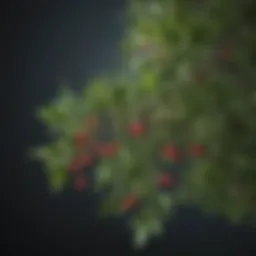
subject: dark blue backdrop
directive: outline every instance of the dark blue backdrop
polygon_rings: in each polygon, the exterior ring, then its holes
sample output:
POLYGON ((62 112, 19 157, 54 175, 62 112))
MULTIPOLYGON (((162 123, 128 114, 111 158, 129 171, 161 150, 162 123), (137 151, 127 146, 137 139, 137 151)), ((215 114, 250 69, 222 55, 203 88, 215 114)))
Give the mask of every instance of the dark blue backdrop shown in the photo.
MULTIPOLYGON (((128 232, 119 220, 97 220, 95 198, 91 195, 72 192, 65 193, 58 199, 50 198, 47 194, 46 181, 38 164, 31 163, 26 159, 25 153, 29 146, 43 142, 45 138, 44 129, 35 119, 33 115, 36 107, 46 102, 55 96, 58 88, 58 79, 63 77, 67 79, 74 90, 78 90, 88 80, 99 72, 111 71, 118 68, 121 60, 118 42, 122 36, 124 26, 121 15, 125 5, 124 0, 67 0, 57 1, 53 0, 35 1, 24 0, 16 1, 12 0, 2 4, 1 24, 4 24, 2 33, 3 43, 1 60, 3 65, 1 94, 4 112, 2 116, 1 150, 4 161, 1 179, 1 193, 3 197, 1 214, 2 225, 0 230, 3 234, 1 241, 3 250, 16 251, 20 253, 27 252, 53 254, 66 252, 72 254, 96 255, 98 253, 118 253, 122 255, 134 255, 131 246, 128 232)), ((249 250, 255 249, 255 231, 245 227, 233 227, 221 218, 203 216, 196 209, 179 209, 177 215, 166 228, 166 233, 163 238, 153 241, 146 249, 145 255, 167 255, 179 252, 196 253, 200 252, 225 254, 230 252, 248 255, 249 250)))

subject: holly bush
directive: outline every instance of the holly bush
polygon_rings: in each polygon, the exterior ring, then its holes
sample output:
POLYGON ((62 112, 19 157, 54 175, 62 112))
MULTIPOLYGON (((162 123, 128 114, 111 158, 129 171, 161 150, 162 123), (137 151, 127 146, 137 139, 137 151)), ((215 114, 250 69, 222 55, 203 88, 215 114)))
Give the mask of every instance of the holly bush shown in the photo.
POLYGON ((47 127, 52 137, 52 141, 33 150, 33 155, 44 164, 51 191, 59 192, 71 182, 76 190, 81 191, 89 187, 104 194, 101 204, 103 216, 107 214, 127 216, 133 233, 135 246, 143 246, 151 236, 162 233, 165 222, 179 204, 191 204, 199 206, 202 210, 222 214, 234 222, 248 222, 255 225, 256 203, 256 135, 255 44, 256 40, 252 10, 255 4, 251 1, 219 0, 198 1, 184 0, 133 0, 130 5, 127 12, 128 27, 122 44, 124 52, 125 71, 114 79, 96 78, 80 92, 76 93, 64 86, 54 101, 38 109, 38 116, 47 127), (95 166, 92 179, 88 180, 88 168, 95 166))

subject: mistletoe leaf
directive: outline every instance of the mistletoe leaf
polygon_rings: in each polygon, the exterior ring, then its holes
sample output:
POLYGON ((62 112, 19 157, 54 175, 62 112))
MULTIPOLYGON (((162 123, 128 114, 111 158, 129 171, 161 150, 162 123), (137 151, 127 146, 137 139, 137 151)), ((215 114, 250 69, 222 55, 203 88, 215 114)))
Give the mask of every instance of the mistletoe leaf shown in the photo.
POLYGON ((163 228, 163 224, 161 219, 156 217, 157 216, 151 216, 153 217, 149 218, 147 224, 151 234, 154 235, 160 235, 162 234, 164 229, 163 228))
POLYGON ((231 221, 235 223, 239 223, 243 218, 245 209, 244 210, 243 203, 238 204, 233 202, 231 202, 225 207, 225 211, 226 215, 231 221))
POLYGON ((38 109, 37 114, 38 119, 40 120, 46 125, 50 127, 54 125, 56 120, 56 113, 52 110, 54 110, 51 105, 46 105, 48 106, 40 107, 42 108, 38 109))
POLYGON ((135 248, 139 249, 143 248, 148 241, 149 239, 149 234, 150 236, 149 230, 147 225, 141 221, 138 220, 133 222, 132 226, 134 233, 133 240, 135 248))
POLYGON ((107 80, 103 79, 95 79, 89 86, 85 92, 87 104, 89 104, 91 108, 91 111, 100 111, 112 105, 114 93, 114 88, 107 80))
POLYGON ((113 175, 113 167, 110 165, 106 164, 102 164, 98 166, 96 170, 96 189, 101 189, 110 184, 111 184, 113 175))
POLYGON ((41 147, 36 147, 30 150, 29 154, 29 158, 30 157, 33 159, 41 161, 46 161, 51 157, 52 153, 51 148, 48 146, 39 146, 41 147))
POLYGON ((156 73, 152 72, 150 73, 146 73, 143 75, 141 85, 142 83, 142 89, 146 92, 156 92, 157 87, 159 83, 158 79, 158 75, 156 73))
POLYGON ((120 213, 120 196, 116 195, 113 191, 109 192, 108 196, 102 200, 99 211, 100 216, 104 217, 114 215, 116 215, 120 213))
POLYGON ((48 181, 50 189, 53 193, 61 191, 66 184, 68 177, 67 168, 74 154, 67 140, 63 139, 60 139, 55 142, 48 145, 43 146, 33 149, 30 154, 32 158, 41 161, 45 167, 45 171, 48 181))
POLYGON ((121 165, 125 167, 125 169, 130 169, 133 165, 133 160, 131 152, 127 149, 126 148, 122 148, 119 152, 118 157, 119 162, 123 164, 121 165))
POLYGON ((159 195, 158 193, 157 199, 160 209, 158 209, 162 211, 164 215, 169 214, 170 214, 173 204, 173 200, 170 194, 160 193, 159 195))
POLYGON ((65 169, 57 168, 53 169, 53 168, 47 170, 47 176, 49 184, 50 191, 53 193, 60 193, 63 189, 65 187, 66 183, 68 180, 68 174, 65 169))
POLYGON ((79 125, 83 116, 87 113, 85 112, 84 108, 81 108, 82 104, 80 104, 80 99, 75 96, 70 90, 66 88, 62 88, 59 93, 59 97, 53 102, 45 106, 38 109, 37 114, 38 118, 45 124, 50 131, 60 133, 58 132, 62 132, 65 134, 71 135, 74 131, 79 125))

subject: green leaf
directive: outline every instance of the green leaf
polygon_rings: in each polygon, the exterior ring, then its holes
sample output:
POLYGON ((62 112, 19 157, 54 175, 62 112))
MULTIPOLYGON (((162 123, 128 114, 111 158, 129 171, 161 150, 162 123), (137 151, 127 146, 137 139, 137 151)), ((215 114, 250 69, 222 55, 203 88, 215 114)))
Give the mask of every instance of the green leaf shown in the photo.
POLYGON ((80 98, 76 97, 70 90, 63 88, 59 93, 59 97, 57 98, 51 103, 38 109, 37 114, 38 118, 52 131, 58 132, 63 131, 67 134, 69 134, 69 132, 75 124, 77 128, 79 122, 81 122, 81 111, 84 114, 85 111, 81 103, 80 98))
POLYGON ((119 106, 117 105, 124 105, 126 102, 127 91, 126 87, 122 86, 115 86, 113 90, 113 100, 115 104, 115 105, 119 106))
POLYGON ((151 234, 154 235, 161 235, 163 233, 163 229, 164 230, 162 221, 160 219, 156 217, 152 217, 149 219, 147 224, 151 234))
POLYGON ((134 222, 133 231, 133 244, 136 249, 138 249, 143 248, 148 241, 149 237, 149 232, 148 228, 146 224, 139 221, 135 221, 137 222, 134 222))
POLYGON ((129 169, 133 164, 133 160, 131 152, 127 149, 126 148, 122 148, 118 154, 118 158, 120 162, 122 165, 123 166, 127 169, 129 169))
POLYGON ((74 153, 69 143, 65 138, 61 138, 54 142, 47 145, 43 146, 33 149, 29 152, 31 157, 36 160, 42 162, 45 167, 47 172, 46 173, 51 175, 52 174, 52 170, 61 170, 66 171, 70 163, 74 156, 74 153))
POLYGON ((154 189, 150 183, 145 180, 147 179, 140 178, 142 179, 137 179, 133 181, 132 182, 131 187, 131 191, 132 191, 141 197, 144 197, 149 195, 152 194, 152 190, 154 189))
POLYGON ((100 164, 96 170, 96 187, 99 189, 103 188, 105 185, 109 185, 111 183, 113 172, 113 167, 112 167, 109 165, 105 164, 100 164))
POLYGON ((113 99, 114 88, 107 80, 103 79, 94 79, 96 80, 92 82, 87 89, 86 94, 86 98, 87 104, 90 104, 92 111, 95 110, 100 110, 105 108, 106 107, 111 106, 113 99))
POLYGON ((157 198, 159 205, 162 209, 164 213, 164 214, 170 212, 171 210, 171 208, 173 204, 173 200, 171 196, 172 195, 161 193, 160 193, 157 198))
POLYGON ((48 126, 52 126, 55 122, 56 118, 56 116, 53 110, 51 105, 46 105, 48 106, 41 107, 41 108, 37 110, 37 116, 42 122, 48 126))
POLYGON ((155 92, 159 83, 157 74, 153 73, 155 72, 148 73, 150 72, 143 74, 142 81, 142 86, 141 84, 142 89, 146 92, 155 92))
POLYGON ((47 171, 47 175, 49 183, 50 191, 53 193, 57 193, 61 192, 61 191, 64 187, 65 186, 68 179, 68 174, 66 170, 58 168, 60 169, 55 168, 57 169, 48 169, 47 171))
POLYGON ((37 147, 30 150, 29 152, 29 156, 33 159, 41 161, 45 161, 51 157, 52 153, 51 148, 48 146, 40 146, 42 147, 37 147))
POLYGON ((211 171, 209 165, 208 161, 206 160, 202 160, 195 163, 193 168, 190 173, 190 180, 195 186, 199 186, 201 184, 205 184, 207 177, 208 173, 211 171))
POLYGON ((231 221, 235 223, 239 223, 243 218, 244 217, 244 213, 246 210, 244 207, 242 202, 238 203, 238 201, 236 202, 230 202, 226 205, 225 210, 225 212, 227 216, 231 221))
POLYGON ((148 5, 144 6, 149 8, 148 9, 148 10, 150 14, 156 16, 154 15, 159 16, 163 14, 165 10, 163 6, 164 5, 162 5, 158 2, 153 1, 148 3, 150 5, 146 6, 148 5))
POLYGON ((130 223, 132 231, 133 231, 133 241, 135 248, 139 249, 145 246, 145 245, 151 237, 155 235, 159 235, 163 232, 163 228, 162 221, 157 215, 155 215, 148 209, 147 211, 145 210, 134 217, 130 223))
POLYGON ((100 205, 100 209, 99 213, 101 217, 105 217, 113 215, 116 215, 120 213, 120 208, 119 210, 120 202, 120 198, 117 196, 112 192, 107 196, 107 197, 103 199, 100 205))
POLYGON ((53 193, 61 191, 65 185, 68 178, 67 167, 70 160, 72 156, 72 152, 69 152, 69 146, 65 145, 65 141, 60 140, 56 142, 45 146, 39 147, 33 150, 32 151, 32 157, 38 160, 42 161, 45 167, 45 171, 50 189, 53 193))

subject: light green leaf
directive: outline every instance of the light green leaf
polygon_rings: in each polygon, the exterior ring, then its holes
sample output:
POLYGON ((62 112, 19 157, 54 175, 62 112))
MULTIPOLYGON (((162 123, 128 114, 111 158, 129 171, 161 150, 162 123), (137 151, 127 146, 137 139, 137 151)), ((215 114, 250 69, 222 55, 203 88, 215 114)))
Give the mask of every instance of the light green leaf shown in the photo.
POLYGON ((170 211, 173 204, 173 201, 171 195, 162 193, 158 195, 158 200, 160 207, 165 211, 163 212, 168 212, 170 211))
POLYGON ((191 67, 189 62, 185 62, 178 65, 177 70, 177 76, 180 82, 188 82, 190 81, 192 76, 191 67))
POLYGON ((138 221, 135 225, 133 233, 133 241, 135 248, 137 248, 139 249, 145 246, 145 245, 148 241, 149 237, 148 227, 146 225, 139 222, 138 221))
POLYGON ((142 197, 143 197, 149 194, 150 190, 150 188, 146 181, 144 180, 135 180, 137 181, 133 181, 131 185, 131 191, 132 191, 138 195, 142 197))
POLYGON ((47 175, 49 183, 49 186, 52 193, 57 193, 61 192, 61 191, 64 187, 68 178, 68 174, 65 169, 52 169, 47 171, 47 175))
POLYGON ((59 93, 59 97, 55 100, 54 105, 55 103, 56 110, 58 110, 58 112, 64 115, 70 114, 72 110, 72 106, 73 108, 76 104, 77 100, 77 95, 73 94, 75 93, 67 87, 64 87, 60 89, 59 93))
POLYGON ((84 110, 81 103, 79 98, 77 98, 72 94, 68 95, 64 94, 59 96, 59 98, 55 99, 54 102, 47 105, 38 109, 37 114, 38 118, 51 130, 56 131, 64 131, 68 130, 70 125, 79 121, 80 121, 79 116, 80 112, 84 110), (79 110, 76 109, 79 107, 79 110))
POLYGON ((159 218, 155 217, 153 217, 148 220, 148 224, 150 232, 153 235, 159 235, 163 233, 163 226, 162 222, 159 218))
POLYGON ((158 83, 158 79, 157 75, 153 72, 147 72, 149 73, 145 73, 142 78, 142 85, 141 85, 143 90, 145 90, 147 92, 153 92, 157 89, 158 83))
POLYGON ((91 83, 87 89, 86 94, 87 105, 89 102, 93 108, 97 110, 97 109, 102 107, 111 105, 111 104, 113 100, 113 93, 114 87, 105 80, 103 79, 97 79, 91 83))
MULTIPOLYGON (((150 14, 159 16, 160 15, 164 13, 164 9, 163 5, 162 5, 158 2, 153 1, 149 3, 147 4, 149 4, 148 7, 150 14)), ((147 6, 146 4, 145 8, 147 6)))
POLYGON ((52 126, 55 122, 55 114, 52 110, 52 106, 51 105, 47 105, 47 106, 42 107, 38 109, 36 114, 40 121, 41 121, 48 126, 52 126))
POLYGON ((30 155, 33 159, 38 160, 43 163, 45 167, 49 170, 61 168, 66 170, 71 160, 73 159, 74 153, 68 141, 64 138, 62 138, 50 144, 33 149, 31 151, 30 155))
POLYGON ((243 207, 243 203, 241 201, 240 204, 237 200, 237 202, 229 202, 226 206, 225 212, 227 216, 231 221, 235 223, 239 223, 242 219, 244 215, 244 211, 245 212, 243 207))
POLYGON ((132 165, 133 161, 131 152, 127 149, 126 148, 122 148, 119 152, 118 157, 121 164, 122 162, 122 166, 124 166, 128 168, 132 165))
POLYGON ((102 201, 100 205, 100 209, 99 213, 101 217, 104 217, 116 215, 120 213, 120 199, 118 195, 117 195, 111 191, 109 195, 105 198, 102 201))
POLYGON ((102 164, 97 168, 96 173, 96 186, 101 187, 106 185, 110 183, 112 178, 113 170, 113 169, 110 165, 102 164))
POLYGON ((42 147, 38 147, 30 150, 29 155, 32 159, 43 161, 45 161, 51 157, 52 153, 52 151, 50 147, 48 146, 40 146, 42 147))
POLYGON ((190 180, 193 185, 197 186, 205 184, 206 180, 206 177, 210 170, 208 161, 201 160, 201 161, 196 162, 192 169, 190 173, 190 180))

